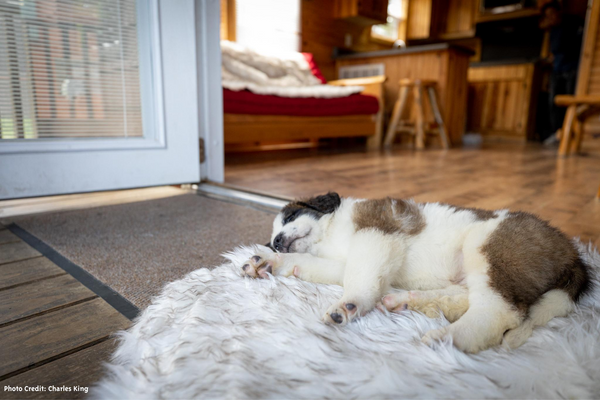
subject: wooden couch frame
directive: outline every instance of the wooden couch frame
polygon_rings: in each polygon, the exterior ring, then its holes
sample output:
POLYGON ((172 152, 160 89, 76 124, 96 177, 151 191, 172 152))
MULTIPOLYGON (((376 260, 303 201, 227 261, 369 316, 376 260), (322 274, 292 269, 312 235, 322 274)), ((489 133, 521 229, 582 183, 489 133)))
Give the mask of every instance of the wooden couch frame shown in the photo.
POLYGON ((592 116, 600 114, 600 0, 593 0, 587 17, 584 40, 575 95, 557 95, 554 100, 557 105, 566 106, 567 110, 560 135, 559 157, 563 157, 580 151, 583 134, 583 129, 585 121, 592 116))
POLYGON ((315 141, 321 138, 356 137, 367 136, 367 149, 377 149, 381 147, 384 109, 383 84, 386 80, 385 76, 376 76, 332 81, 327 84, 339 86, 363 86, 364 90, 360 93, 377 97, 379 102, 379 110, 378 114, 368 115, 330 116, 320 117, 271 115, 224 114, 224 145, 240 145, 256 143, 291 142, 302 140, 310 140, 315 141))

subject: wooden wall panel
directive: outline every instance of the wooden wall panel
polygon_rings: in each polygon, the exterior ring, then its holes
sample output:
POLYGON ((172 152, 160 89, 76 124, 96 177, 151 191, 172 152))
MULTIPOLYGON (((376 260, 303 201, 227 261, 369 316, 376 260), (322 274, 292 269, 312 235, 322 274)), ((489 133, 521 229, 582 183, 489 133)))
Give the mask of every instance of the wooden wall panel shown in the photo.
POLYGON ((524 140, 533 135, 535 127, 535 115, 537 91, 536 69, 534 64, 518 64, 483 67, 470 67, 468 73, 468 107, 467 130, 471 132, 476 132, 486 135, 496 135, 522 138, 524 140))
POLYGON ((467 94, 467 74, 469 54, 452 48, 445 50, 430 51, 392 56, 375 57, 360 59, 338 60, 338 66, 384 63, 387 80, 384 85, 385 93, 385 106, 388 119, 399 93, 398 81, 405 78, 431 80, 438 82, 438 91, 440 106, 451 141, 455 145, 461 142, 464 131, 466 114, 467 94))
POLYGON ((392 47, 370 42, 369 37, 370 27, 360 26, 347 21, 335 18, 335 10, 336 4, 335 0, 301 0, 301 51, 312 53, 316 62, 327 80, 333 80, 337 78, 335 60, 332 58, 334 47, 343 48, 347 47, 345 43, 345 36, 350 35, 352 43, 349 48, 355 51, 371 51, 384 49, 392 47))
POLYGON ((431 27, 433 0, 410 0, 408 4, 407 26, 406 37, 409 40, 428 39, 431 34, 431 27))
POLYGON ((453 39, 475 37, 475 18, 478 8, 479 0, 410 0, 409 3, 407 21, 407 32, 406 36, 409 41, 428 39, 448 40, 453 39))
POLYGON ((220 24, 220 36, 221 40, 225 40, 236 41, 236 13, 235 0, 221 0, 220 3, 221 7, 220 24))
POLYGON ((375 23, 385 23, 387 18, 387 0, 334 0, 334 18, 341 18, 361 24, 369 25, 375 23))
POLYGON ((471 0, 448 0, 447 18, 445 20, 445 28, 442 32, 449 33, 455 33, 468 31, 474 28, 474 20, 477 1, 471 0))

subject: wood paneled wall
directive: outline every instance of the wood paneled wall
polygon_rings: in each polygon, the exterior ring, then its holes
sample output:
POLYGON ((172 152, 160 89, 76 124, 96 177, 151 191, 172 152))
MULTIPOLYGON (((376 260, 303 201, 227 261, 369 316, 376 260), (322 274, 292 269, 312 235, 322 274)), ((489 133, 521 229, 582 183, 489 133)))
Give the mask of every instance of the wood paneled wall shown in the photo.
POLYGON ((236 13, 235 0, 220 0, 221 9, 220 22, 220 36, 221 40, 236 41, 236 13))
POLYGON ((473 37, 475 34, 475 21, 479 0, 409 0, 407 28, 407 40, 428 40, 437 39, 444 40, 456 38, 462 38, 473 37))
POLYGON ((445 25, 443 31, 444 34, 450 34, 471 33, 474 37, 474 27, 475 15, 477 11, 479 3, 479 0, 448 0, 446 19, 445 17, 444 20, 445 25))
POLYGON ((342 48, 346 47, 345 40, 346 35, 350 35, 352 43, 349 48, 356 51, 368 51, 379 50, 392 47, 374 43, 369 41, 370 26, 365 27, 335 18, 335 0, 301 0, 301 34, 302 40, 301 51, 312 53, 319 67, 327 80, 333 80, 337 78, 335 61, 332 57, 334 47, 342 48))
POLYGON ((524 139, 534 136, 538 87, 535 63, 507 65, 480 67, 470 67, 468 73, 468 107, 467 130, 485 135, 502 136, 524 139))
POLYGON ((465 125, 467 98, 467 74, 469 54, 454 48, 449 49, 419 52, 397 55, 344 60, 338 60, 338 66, 384 63, 387 80, 384 85, 386 114, 389 116, 399 94, 399 80, 406 78, 414 79, 433 80, 437 82, 440 105, 446 126, 452 143, 456 145, 461 142, 465 125))
POLYGON ((433 0, 411 0, 409 2, 407 20, 407 29, 406 36, 408 40, 426 39, 432 37, 432 16, 433 0))

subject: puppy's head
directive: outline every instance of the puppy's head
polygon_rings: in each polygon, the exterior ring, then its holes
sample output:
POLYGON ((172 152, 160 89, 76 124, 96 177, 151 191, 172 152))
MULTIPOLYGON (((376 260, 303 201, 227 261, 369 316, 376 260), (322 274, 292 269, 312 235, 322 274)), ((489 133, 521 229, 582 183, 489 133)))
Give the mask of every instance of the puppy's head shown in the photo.
POLYGON ((304 200, 294 201, 285 206, 277 216, 273 224, 273 231, 270 244, 276 251, 284 253, 295 252, 309 252, 311 245, 319 241, 322 231, 319 222, 322 217, 335 211, 341 203, 340 196, 336 193, 330 193, 304 200))

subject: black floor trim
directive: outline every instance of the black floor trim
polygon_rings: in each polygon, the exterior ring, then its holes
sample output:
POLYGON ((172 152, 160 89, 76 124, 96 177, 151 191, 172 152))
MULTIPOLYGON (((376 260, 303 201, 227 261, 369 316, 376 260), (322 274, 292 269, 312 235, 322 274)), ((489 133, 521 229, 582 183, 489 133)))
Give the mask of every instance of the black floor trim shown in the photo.
POLYGON ((13 223, 6 227, 13 233, 54 263, 72 276, 89 289, 95 293, 123 315, 129 319, 132 320, 139 314, 140 310, 125 298, 108 286, 97 279, 91 274, 63 256, 47 244, 30 233, 13 223))

